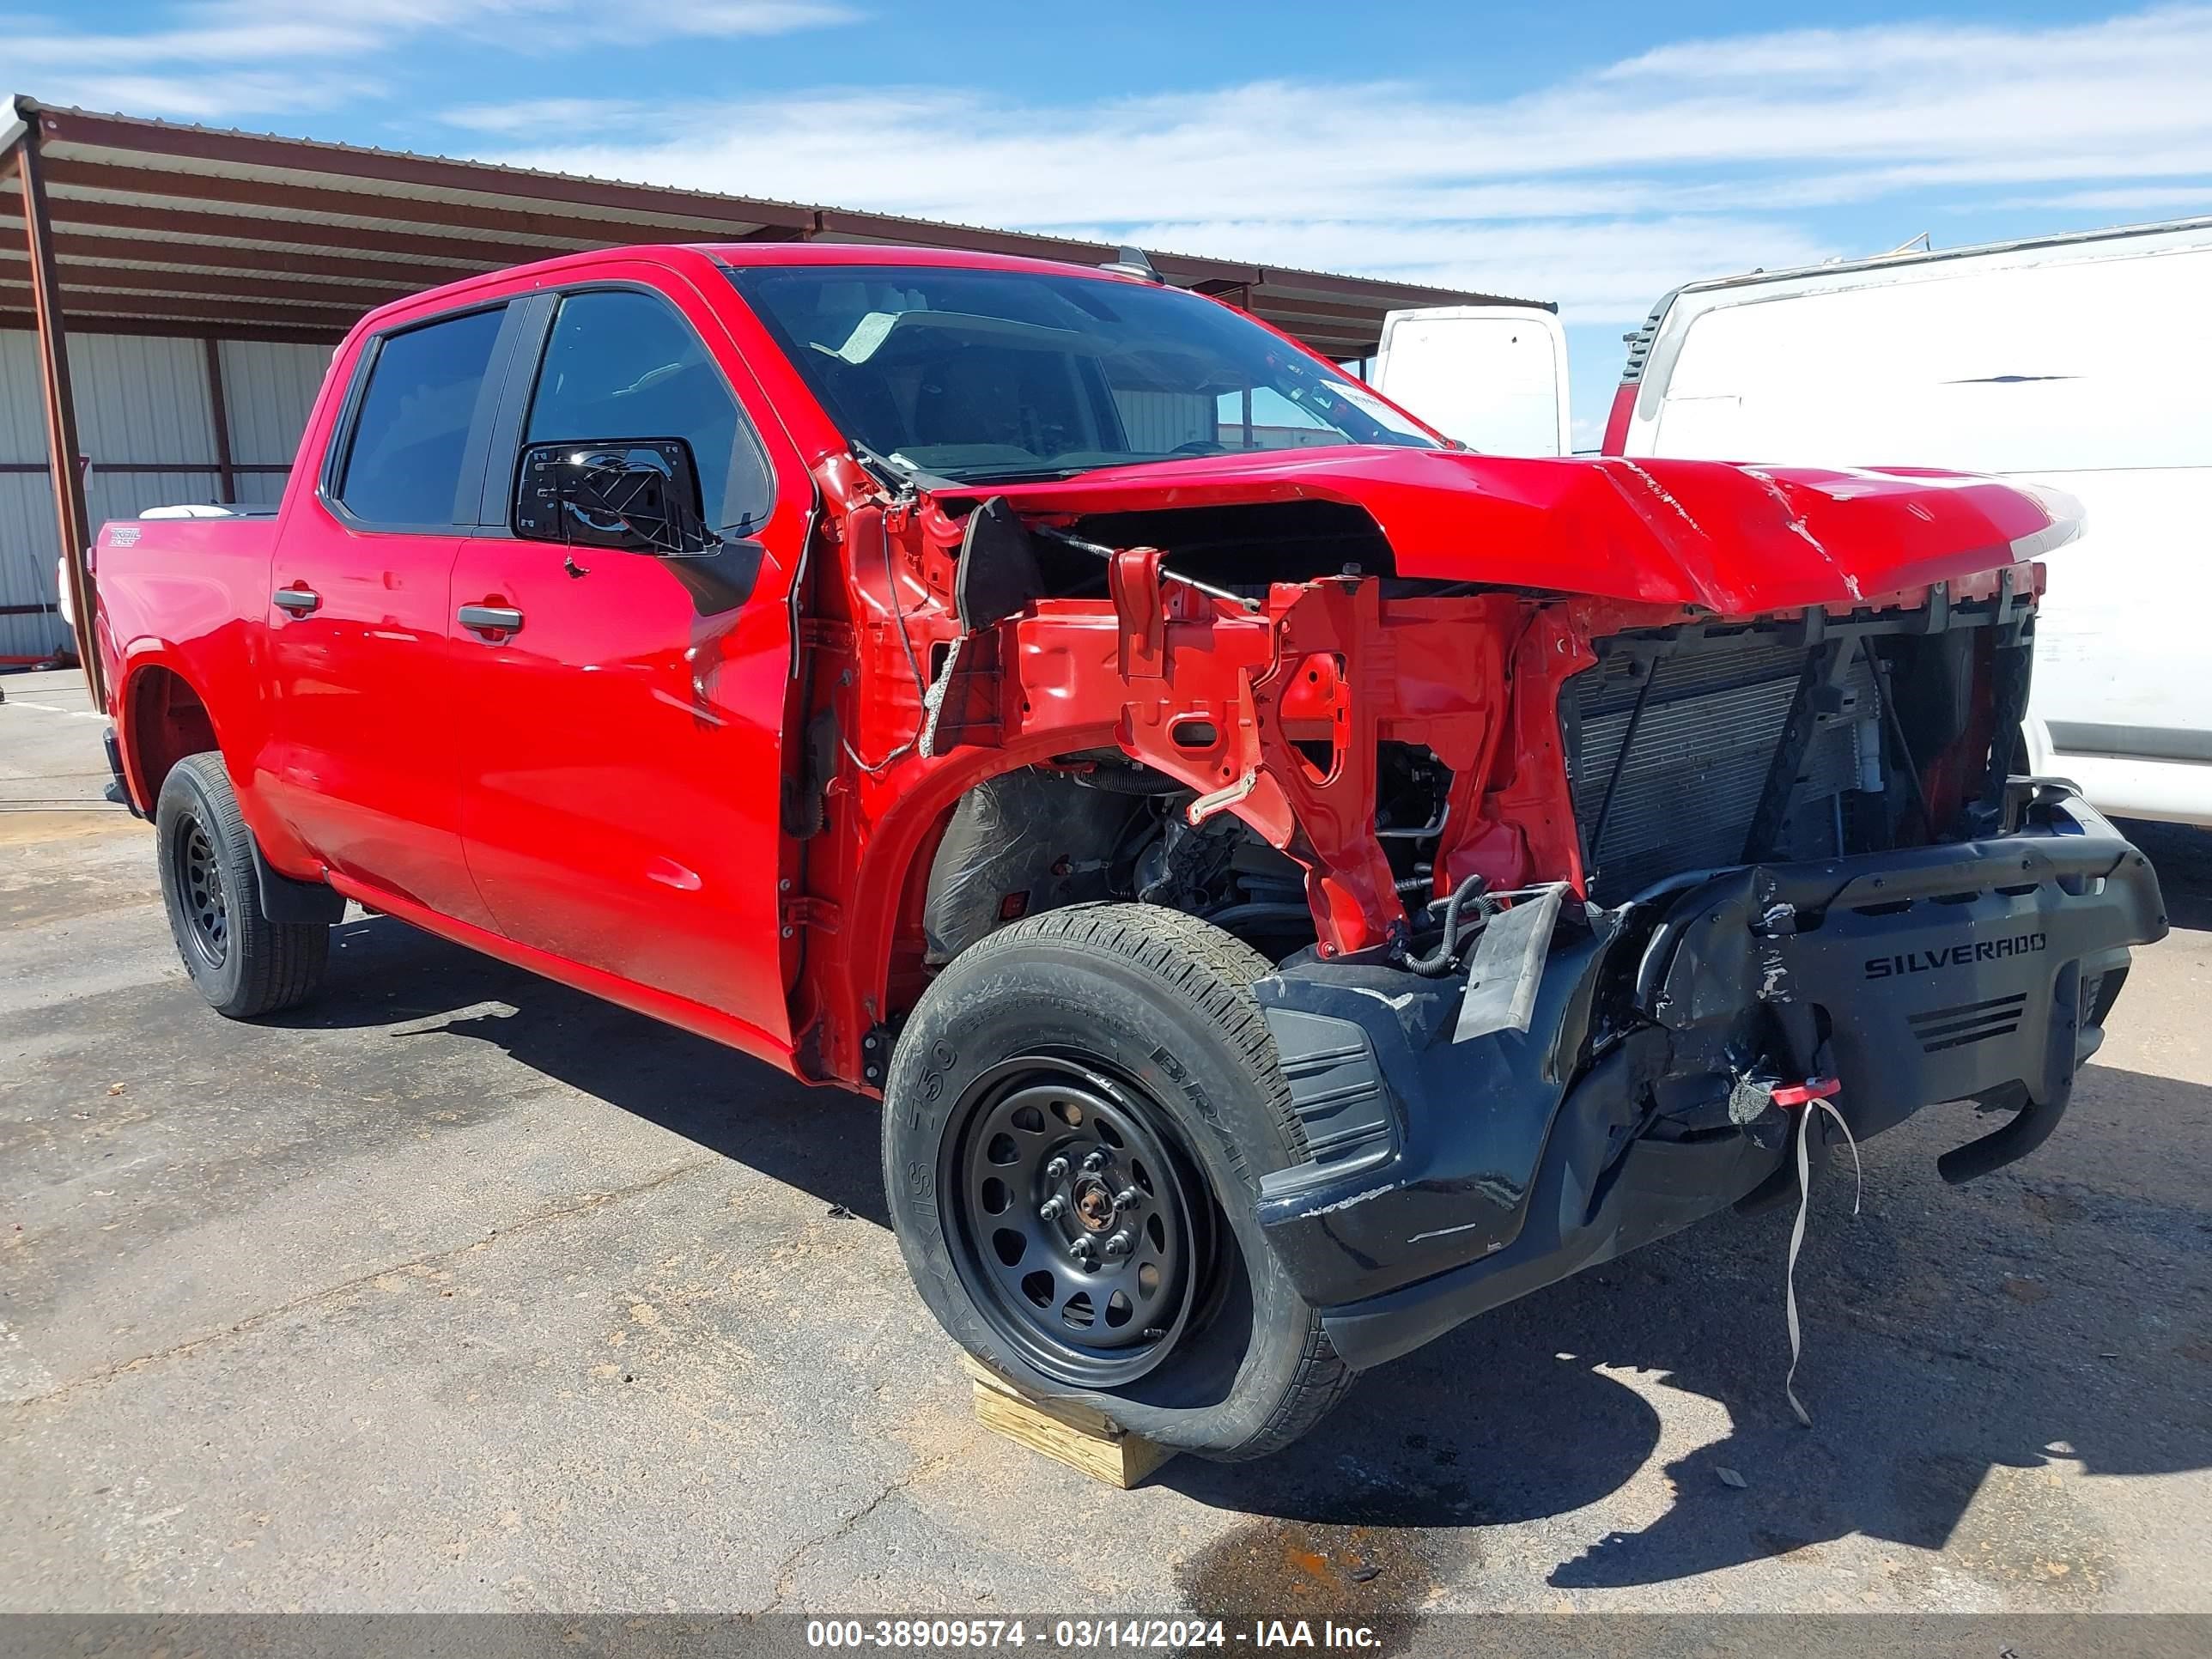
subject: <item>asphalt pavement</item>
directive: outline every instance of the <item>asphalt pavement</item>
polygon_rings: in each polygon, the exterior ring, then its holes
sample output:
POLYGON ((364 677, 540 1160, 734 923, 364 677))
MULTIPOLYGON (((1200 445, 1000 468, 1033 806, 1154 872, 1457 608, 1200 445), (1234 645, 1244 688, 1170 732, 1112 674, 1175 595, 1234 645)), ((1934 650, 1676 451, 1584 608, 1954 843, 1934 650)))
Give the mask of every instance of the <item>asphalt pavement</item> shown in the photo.
POLYGON ((884 1220, 873 1108, 381 919, 349 915, 319 1004, 260 1025, 222 1021, 190 989, 165 930, 147 828, 100 801, 100 727, 73 673, 0 678, 0 1610, 1114 1611, 1389 1618, 1444 1610, 2212 1612, 2212 833, 2135 825, 2165 878, 2177 931, 2145 953, 2058 1135, 2027 1162, 1960 1189, 1936 1178, 1936 1155, 1975 1133, 1966 1108, 1932 1109, 1867 1146, 1861 1212, 1846 1170, 1821 1182, 1800 1270, 1809 1431, 1785 1407, 1782 1272, 1790 1212, 1720 1218, 1517 1303, 1373 1374, 1306 1443, 1255 1466, 1175 1460, 1137 1492, 1108 1491, 977 1428, 952 1350, 914 1297, 884 1220))

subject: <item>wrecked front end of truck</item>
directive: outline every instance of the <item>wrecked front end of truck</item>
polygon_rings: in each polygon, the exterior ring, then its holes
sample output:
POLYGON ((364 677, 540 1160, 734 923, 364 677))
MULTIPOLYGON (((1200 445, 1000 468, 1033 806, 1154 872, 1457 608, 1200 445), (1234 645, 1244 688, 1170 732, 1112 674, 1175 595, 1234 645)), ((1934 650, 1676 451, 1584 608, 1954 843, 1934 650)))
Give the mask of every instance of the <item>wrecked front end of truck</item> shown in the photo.
MULTIPOLYGON (((1309 1156, 1265 1177, 1256 1204, 1266 1239, 1351 1364, 1388 1359, 1485 1309, 1786 1182, 1794 1113, 1826 1093, 1859 1139, 1934 1103, 1966 1101, 2003 1120, 1942 1160, 1957 1180, 2018 1158, 2049 1135, 2126 975, 2129 946, 2160 937, 2166 918, 2148 861, 2063 784, 2011 775, 2042 572, 2025 557, 2071 534, 2064 505, 1968 480, 1510 461, 1429 453, 1322 466, 1241 461, 1164 483, 1164 467, 1027 489, 913 490, 865 519, 857 618, 878 669, 856 700, 860 759, 913 721, 911 771, 945 810, 896 921, 887 998, 1009 921, 1054 905, 1130 897, 1195 914, 1254 944, 1279 965, 1255 987, 1301 1121, 1309 1156), (897 629, 923 653, 902 696, 897 629)), ((863 770, 855 805, 887 784, 863 770)))

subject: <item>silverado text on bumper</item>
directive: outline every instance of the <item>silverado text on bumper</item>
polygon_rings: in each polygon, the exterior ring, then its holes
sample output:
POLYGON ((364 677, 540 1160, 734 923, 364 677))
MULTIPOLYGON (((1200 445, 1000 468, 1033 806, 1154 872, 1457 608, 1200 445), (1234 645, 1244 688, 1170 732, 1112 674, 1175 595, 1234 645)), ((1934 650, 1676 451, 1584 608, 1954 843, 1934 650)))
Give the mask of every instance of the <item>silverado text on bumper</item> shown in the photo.
POLYGON ((1674 1231, 1747 1195, 1782 1175, 1788 1118, 1770 1091, 1788 1080, 1739 1071, 1761 1022, 1772 1017, 1790 1038, 1803 1076, 1834 1076, 1855 1138, 1878 1133, 1929 1103, 1968 1100, 2016 1113, 2001 1127, 1944 1156, 1944 1176, 1960 1182, 2025 1155, 2051 1133, 2127 970, 2128 946, 2161 938, 2167 925, 2156 878, 2145 857, 2063 785, 2014 783, 2017 830, 1988 839, 1807 863, 1753 866, 1674 880, 1613 911, 1567 906, 1549 944, 1512 963, 1477 957, 1469 976, 1537 975, 1528 1027, 1460 1032, 1461 981, 1425 979, 1382 963, 1297 963, 1258 986, 1316 1158, 1267 1178, 1259 1208, 1267 1235, 1346 1358, 1366 1366, 1408 1351, 1468 1317, 1674 1231))

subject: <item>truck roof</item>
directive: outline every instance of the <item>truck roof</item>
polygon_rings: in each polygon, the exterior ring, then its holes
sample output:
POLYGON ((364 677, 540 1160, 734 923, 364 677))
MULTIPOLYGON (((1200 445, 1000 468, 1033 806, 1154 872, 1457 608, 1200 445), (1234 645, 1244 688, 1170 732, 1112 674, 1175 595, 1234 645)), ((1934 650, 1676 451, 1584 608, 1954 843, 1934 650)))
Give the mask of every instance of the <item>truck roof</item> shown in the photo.
POLYGON ((1801 266, 1758 270, 1694 281, 1680 285, 1668 296, 1798 278, 1943 262, 1987 255, 2212 229, 2212 215, 2161 222, 2014 239, 1939 249, 1892 252, 1851 259, 1840 259, 1801 266))
POLYGON ((1148 283, 1158 281, 1117 266, 1092 266, 990 252, 894 244, 798 242, 702 242, 623 246, 580 251, 471 276, 392 301, 365 314, 356 331, 374 331, 391 316, 427 308, 449 299, 461 299, 488 286, 504 285, 519 276, 555 276, 618 259, 663 264, 675 264, 670 255, 704 255, 732 268, 759 267, 905 265, 1020 271, 1088 276, 1103 282, 1148 283))
POLYGON ((2040 250, 2069 251, 2103 244, 2166 237, 2186 238, 2196 233, 2212 238, 2212 215, 2162 222, 2049 234, 1940 249, 1891 252, 1861 258, 1742 273, 1685 283, 1660 295, 1640 327, 1623 337, 1627 349, 1620 385, 1640 385, 1662 328, 1678 303, 1684 299, 1776 283, 1804 283, 1812 289, 1829 279, 2040 250))

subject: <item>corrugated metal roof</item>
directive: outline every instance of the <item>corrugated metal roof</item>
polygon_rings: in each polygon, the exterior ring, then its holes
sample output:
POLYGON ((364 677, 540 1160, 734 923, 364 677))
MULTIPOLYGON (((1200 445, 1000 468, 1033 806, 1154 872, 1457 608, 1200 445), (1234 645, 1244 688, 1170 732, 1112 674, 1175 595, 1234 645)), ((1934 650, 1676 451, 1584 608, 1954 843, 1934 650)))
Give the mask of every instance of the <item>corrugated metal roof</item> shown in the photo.
MULTIPOLYGON (((14 119, 36 123, 66 317, 76 327, 331 341, 371 306, 437 283, 565 252, 629 243, 815 240, 956 247, 1096 264, 1116 252, 1105 244, 804 204, 720 194, 52 106, 20 97, 0 108, 0 132, 14 119)), ((1407 307, 1498 302, 1497 296, 1156 251, 1152 260, 1170 282, 1228 296, 1328 356, 1371 356, 1385 313, 1407 307)), ((23 325, 30 299, 20 215, 0 214, 0 325, 23 325)))

